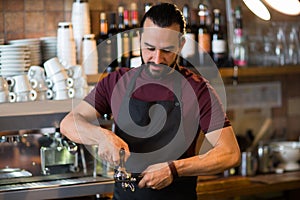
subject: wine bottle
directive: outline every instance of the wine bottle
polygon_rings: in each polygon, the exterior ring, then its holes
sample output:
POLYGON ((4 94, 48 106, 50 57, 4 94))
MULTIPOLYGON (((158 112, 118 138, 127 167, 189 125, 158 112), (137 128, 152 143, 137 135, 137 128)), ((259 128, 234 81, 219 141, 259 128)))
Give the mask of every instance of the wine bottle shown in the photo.
POLYGON ((241 8, 238 6, 235 10, 235 19, 234 36, 233 55, 233 59, 234 65, 241 67, 242 67, 247 65, 248 55, 248 50, 246 44, 244 40, 243 29, 242 17, 241 8))
POLYGON ((227 46, 225 38, 226 38, 222 29, 221 22, 221 14, 219 9, 214 9, 213 12, 213 24, 211 36, 211 41, 212 39, 211 46, 211 56, 217 67, 225 67, 227 62, 228 57, 227 56, 227 46))
POLYGON ((209 30, 209 28, 206 23, 206 21, 207 9, 205 5, 201 4, 199 4, 199 18, 200 22, 198 32, 198 40, 199 46, 198 45, 199 56, 199 61, 201 66, 205 66, 209 63, 211 48, 211 38, 209 30))
POLYGON ((106 13, 105 12, 101 12, 100 15, 99 33, 100 34, 96 37, 97 45, 99 44, 108 38, 108 24, 106 16, 106 13))
POLYGON ((195 38, 196 40, 196 36, 195 32, 192 32, 192 29, 190 19, 190 9, 188 5, 186 4, 185 4, 182 11, 186 22, 186 32, 184 36, 185 38, 185 43, 181 51, 181 55, 180 64, 181 65, 188 67, 192 67, 193 64, 190 62, 193 62, 192 59, 195 54, 196 45, 195 38))
MULTIPOLYGON (((126 31, 124 22, 124 7, 122 6, 118 6, 118 25, 117 44, 117 48, 118 56, 117 58, 119 67, 130 67, 130 44, 129 33, 130 32, 126 31)), ((125 21, 128 21, 128 16, 127 14, 127 19, 125 19, 125 21)))
POLYGON ((107 43, 109 44, 110 54, 109 59, 110 57, 110 62, 109 66, 107 70, 109 72, 114 71, 118 66, 117 53, 117 39, 116 35, 118 32, 117 26, 116 23, 116 13, 112 12, 109 15, 108 22, 109 26, 108 31, 108 38, 107 43))
POLYGON ((139 28, 138 21, 138 15, 137 4, 133 2, 130 6, 131 25, 130 37, 131 43, 130 63, 130 67, 137 67, 141 65, 140 48, 139 28))
MULTIPOLYGON (((96 38, 98 55, 98 70, 99 72, 103 72, 105 67, 107 70, 109 66, 111 61, 111 42, 108 38, 108 24, 106 14, 105 12, 101 12, 100 15, 100 27, 99 25, 100 30, 99 33, 96 38)), ((108 70, 111 71, 111 69, 108 70)))

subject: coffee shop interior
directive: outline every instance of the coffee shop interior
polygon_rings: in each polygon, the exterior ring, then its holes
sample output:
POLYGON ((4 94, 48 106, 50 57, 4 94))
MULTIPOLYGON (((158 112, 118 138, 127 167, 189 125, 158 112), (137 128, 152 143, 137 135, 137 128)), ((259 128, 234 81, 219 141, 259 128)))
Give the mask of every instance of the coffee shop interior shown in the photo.
MULTIPOLYGON (((109 38, 126 31, 137 29, 141 18, 150 6, 162 2, 157 0, 118 0, 114 1, 102 0, 0 0, 0 199, 110 199, 113 188, 113 169, 97 156, 97 147, 77 144, 63 137, 59 131, 60 121, 93 87, 102 78, 115 69, 113 66, 107 67, 103 49, 107 49, 104 44, 109 38), (111 28, 115 22, 117 29, 111 28)), ((182 11, 188 24, 187 33, 193 40, 185 44, 195 47, 193 54, 183 52, 181 62, 193 65, 193 57, 202 43, 204 28, 209 33, 211 46, 207 51, 208 61, 197 58, 197 66, 187 66, 203 74, 221 94, 222 100, 239 142, 241 153, 241 165, 213 176, 198 176, 197 199, 298 199, 300 186, 300 91, 299 87, 300 81, 300 2, 296 0, 283 1, 251 0, 165 0, 176 4, 182 11), (287 14, 275 7, 272 2, 294 2, 287 10, 297 9, 291 14, 287 14), (255 13, 263 10, 257 5, 265 5, 269 15, 259 17, 255 13), (215 39, 225 46, 218 52, 215 39), (218 22, 219 30, 213 29, 218 22), (192 62, 183 62, 191 58, 192 62), (208 62, 214 67, 206 66, 208 62), (254 2, 260 3, 253 7, 254 2)), ((99 120, 102 126, 113 129, 113 116, 106 115, 99 120)), ((139 64, 139 51, 128 55, 129 63, 127 67, 132 67, 139 64)), ((129 41, 134 41, 133 35, 129 34, 129 41)))

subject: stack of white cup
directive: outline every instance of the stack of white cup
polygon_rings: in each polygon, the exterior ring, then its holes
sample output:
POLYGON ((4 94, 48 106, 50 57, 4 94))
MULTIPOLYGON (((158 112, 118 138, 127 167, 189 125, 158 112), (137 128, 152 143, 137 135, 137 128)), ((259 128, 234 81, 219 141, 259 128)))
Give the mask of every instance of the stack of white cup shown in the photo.
POLYGON ((71 20, 73 25, 74 39, 75 39, 76 47, 77 63, 81 64, 82 62, 82 51, 81 53, 82 47, 82 39, 85 34, 90 34, 91 32, 91 25, 90 18, 89 5, 87 0, 76 0, 73 2, 72 9, 71 20))
POLYGON ((18 102, 23 102, 32 101, 36 100, 37 96, 37 92, 32 88, 31 83, 27 75, 28 74, 22 74, 20 75, 19 75, 8 77, 6 79, 9 86, 9 90, 13 93, 15 94, 15 101, 18 102))
POLYGON ((51 99, 53 95, 52 92, 52 90, 48 89, 48 85, 46 82, 45 69, 40 66, 31 66, 29 69, 28 74, 27 74, 33 89, 35 89, 37 93, 37 98, 35 99, 39 101, 44 100, 51 99))
POLYGON ((90 75, 91 74, 97 74, 98 72, 98 56, 97 47, 94 34, 85 34, 82 40, 83 41, 82 46, 82 57, 83 55, 82 65, 86 74, 90 75))
POLYGON ((15 93, 9 91, 9 86, 5 78, 0 76, 0 103, 13 102, 16 100, 16 96, 15 93))
POLYGON ((53 92, 53 97, 51 97, 55 100, 62 100, 72 98, 74 97, 75 93, 73 86, 74 82, 72 78, 68 76, 68 70, 64 68, 64 66, 60 63, 58 58, 56 57, 55 57, 48 60, 44 63, 44 67, 46 74, 46 81, 48 85, 48 86, 53 92))
POLYGON ((83 98, 88 94, 89 90, 89 89, 86 76, 83 69, 81 65, 76 65, 68 68, 69 73, 72 78, 73 78, 74 82, 74 86, 75 94, 74 98, 82 99, 83 98))
POLYGON ((57 56, 62 64, 66 67, 74 65, 76 65, 76 47, 73 32, 73 26, 71 22, 59 22, 58 26, 57 35, 57 56))

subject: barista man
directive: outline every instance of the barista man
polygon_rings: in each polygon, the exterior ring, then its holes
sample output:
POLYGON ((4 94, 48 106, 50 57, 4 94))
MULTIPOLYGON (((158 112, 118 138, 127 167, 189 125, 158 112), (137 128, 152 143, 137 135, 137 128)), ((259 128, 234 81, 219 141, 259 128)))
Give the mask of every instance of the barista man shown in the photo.
POLYGON ((196 192, 197 175, 210 175, 220 173, 227 169, 238 165, 240 160, 240 151, 232 128, 215 91, 206 79, 177 64, 178 56, 185 42, 183 35, 185 30, 185 22, 181 12, 174 4, 162 3, 152 7, 144 16, 141 22, 141 52, 143 65, 137 68, 129 69, 121 68, 102 79, 88 95, 61 122, 61 133, 75 142, 90 145, 98 145, 100 157, 116 166, 119 164, 119 149, 124 147, 126 154, 126 164, 127 170, 139 175, 141 179, 136 185, 136 192, 124 191, 119 182, 115 184, 114 199, 128 200, 139 199, 181 199, 197 199, 196 192), (105 113, 111 113, 114 117, 116 128, 114 132, 91 123, 105 113), (199 132, 203 132, 213 148, 206 153, 201 155, 195 153, 196 144, 199 132))

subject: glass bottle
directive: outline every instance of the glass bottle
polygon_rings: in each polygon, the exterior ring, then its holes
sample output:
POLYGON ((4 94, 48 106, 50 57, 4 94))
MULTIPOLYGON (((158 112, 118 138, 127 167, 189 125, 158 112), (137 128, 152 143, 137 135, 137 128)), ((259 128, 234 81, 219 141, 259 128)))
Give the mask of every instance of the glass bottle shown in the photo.
POLYGON ((100 44, 100 43, 108 38, 108 24, 106 16, 106 13, 105 12, 101 12, 100 15, 99 33, 100 34, 96 37, 97 43, 97 45, 100 44))
POLYGON ((107 48, 110 48, 110 63, 107 69, 108 72, 114 71, 118 66, 117 57, 117 37, 115 36, 118 32, 117 26, 116 23, 116 13, 113 12, 109 14, 108 22, 109 26, 108 31, 108 37, 107 44, 110 46, 107 48))
POLYGON ((288 63, 291 64, 295 65, 299 63, 300 56, 299 55, 299 40, 297 36, 297 32, 296 27, 293 26, 289 34, 288 49, 288 63))
POLYGON ((199 4, 199 16, 200 22, 198 30, 198 41, 199 47, 198 45, 199 59, 200 65, 203 66, 207 65, 207 63, 209 63, 211 48, 211 39, 209 29, 206 23, 207 9, 205 5, 201 4, 199 4))
POLYGON ((117 44, 117 49, 118 55, 117 53, 118 66, 121 67, 130 67, 130 44, 129 33, 130 32, 126 31, 126 27, 124 21, 128 21, 128 15, 125 16, 127 18, 124 18, 124 8, 123 6, 118 6, 118 25, 117 44))
POLYGON ((279 24, 278 29, 276 36, 275 53, 277 57, 277 64, 281 66, 285 65, 287 60, 287 55, 286 53, 287 47, 285 35, 282 25, 280 25, 279 24))
POLYGON ((136 67, 141 65, 140 50, 140 42, 139 35, 138 14, 137 5, 134 1, 130 6, 131 27, 130 36, 131 43, 130 62, 130 67, 136 67))
POLYGON ((248 56, 248 51, 247 46, 245 41, 245 37, 243 34, 243 28, 242 17, 241 8, 238 6, 235 10, 235 24, 234 31, 233 58, 234 65, 241 67, 247 66, 248 56))
POLYGON ((192 67, 192 65, 194 64, 190 63, 192 58, 195 54, 196 53, 195 48, 196 50, 196 46, 195 39, 196 41, 196 36, 195 32, 192 31, 192 29, 190 21, 190 10, 188 5, 186 3, 183 7, 183 15, 185 19, 186 23, 186 24, 185 43, 181 51, 181 57, 180 64, 187 67, 192 67))
POLYGON ((106 14, 105 12, 101 12, 100 15, 100 30, 99 34, 96 38, 98 55, 98 70, 99 72, 103 72, 105 70, 101 68, 106 68, 109 66, 111 59, 110 60, 111 52, 111 42, 108 38, 108 23, 107 19, 106 14))
POLYGON ((211 46, 211 55, 213 60, 217 66, 218 67, 226 67, 227 55, 227 51, 226 38, 222 29, 221 22, 221 14, 219 9, 214 9, 213 12, 214 19, 213 20, 213 26, 211 36, 212 41, 211 46))

